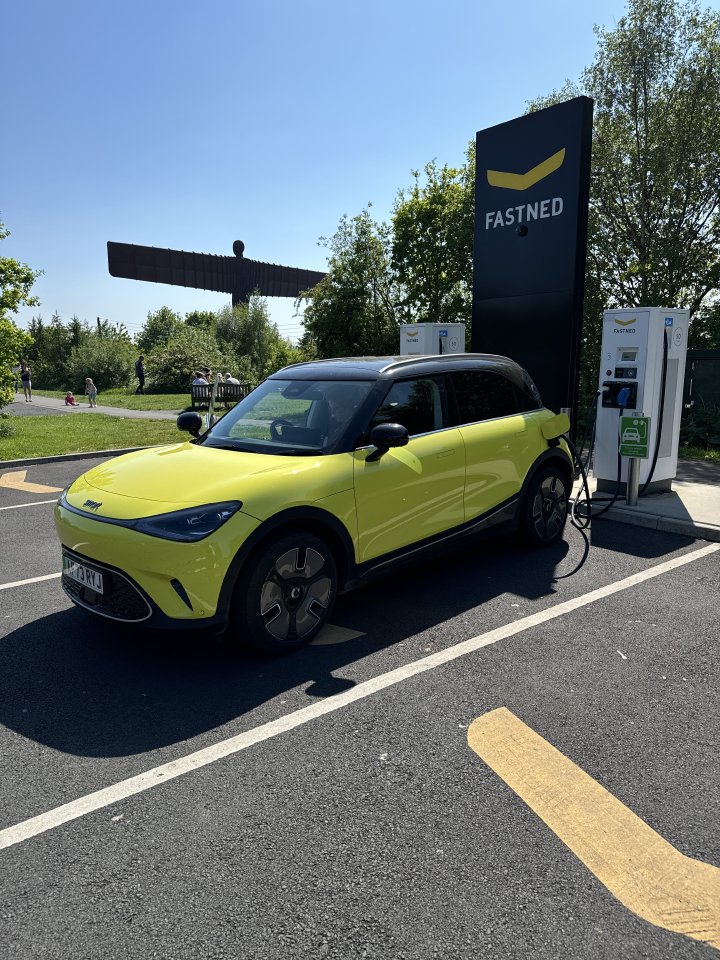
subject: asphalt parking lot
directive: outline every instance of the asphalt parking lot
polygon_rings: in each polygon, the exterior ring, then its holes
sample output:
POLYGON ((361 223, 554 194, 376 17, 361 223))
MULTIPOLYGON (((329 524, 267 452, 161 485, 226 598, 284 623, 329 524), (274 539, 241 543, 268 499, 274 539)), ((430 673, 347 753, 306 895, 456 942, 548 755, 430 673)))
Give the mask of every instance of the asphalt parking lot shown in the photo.
POLYGON ((607 521, 595 522, 587 545, 576 529, 549 551, 529 551, 510 536, 484 542, 340 598, 326 640, 278 661, 260 660, 203 636, 142 634, 73 608, 59 587, 60 554, 52 523, 53 500, 86 465, 79 461, 33 465, 11 486, 0 469, 0 765, 0 954, 4 958, 213 958, 567 958, 714 957, 720 945, 720 831, 717 608, 720 545, 607 521), (637 874, 626 876, 623 854, 642 833, 635 816, 659 839, 656 856, 637 874))

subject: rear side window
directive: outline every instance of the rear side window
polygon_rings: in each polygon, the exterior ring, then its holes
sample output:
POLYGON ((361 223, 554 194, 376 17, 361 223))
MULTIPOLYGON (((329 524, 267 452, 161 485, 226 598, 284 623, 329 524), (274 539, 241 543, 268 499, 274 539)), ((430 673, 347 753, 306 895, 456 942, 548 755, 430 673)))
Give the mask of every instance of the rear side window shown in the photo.
POLYGON ((526 370, 522 369, 522 389, 516 385, 516 391, 520 412, 532 410, 542 407, 542 401, 538 390, 534 382, 526 370))
POLYGON ((447 404, 444 377, 424 377, 394 383, 371 423, 371 428, 380 423, 398 423, 406 427, 411 436, 430 432, 441 429, 447 424, 447 404))
POLYGON ((477 371, 459 371, 451 375, 458 407, 460 424, 471 423, 513 415, 518 412, 518 404, 513 383, 501 374, 485 370, 477 371))

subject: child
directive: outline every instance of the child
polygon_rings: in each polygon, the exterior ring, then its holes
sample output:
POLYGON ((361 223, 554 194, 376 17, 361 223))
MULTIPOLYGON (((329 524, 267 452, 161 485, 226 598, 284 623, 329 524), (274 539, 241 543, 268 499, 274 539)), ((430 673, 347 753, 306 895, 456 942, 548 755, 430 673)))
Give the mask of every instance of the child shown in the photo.
POLYGON ((97 407, 96 399, 97 395, 97 388, 91 378, 87 377, 85 383, 85 391, 88 396, 90 408, 97 407))
POLYGON ((79 404, 74 397, 73 393, 69 390, 65 398, 65 405, 74 406, 79 406, 79 404))

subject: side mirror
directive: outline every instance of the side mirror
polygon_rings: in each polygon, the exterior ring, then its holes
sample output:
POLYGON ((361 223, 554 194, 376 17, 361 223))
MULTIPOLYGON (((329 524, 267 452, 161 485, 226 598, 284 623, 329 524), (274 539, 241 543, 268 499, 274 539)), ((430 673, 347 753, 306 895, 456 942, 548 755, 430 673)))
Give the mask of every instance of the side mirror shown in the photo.
POLYGON ((184 412, 177 417, 176 424, 179 430, 188 432, 194 437, 198 437, 202 428, 202 418, 197 412, 184 412))
POLYGON ((370 442, 377 448, 366 457, 366 462, 372 462, 377 460, 391 448, 403 446, 407 444, 409 440, 409 433, 407 428, 397 423, 386 423, 379 424, 373 428, 370 434, 370 442))

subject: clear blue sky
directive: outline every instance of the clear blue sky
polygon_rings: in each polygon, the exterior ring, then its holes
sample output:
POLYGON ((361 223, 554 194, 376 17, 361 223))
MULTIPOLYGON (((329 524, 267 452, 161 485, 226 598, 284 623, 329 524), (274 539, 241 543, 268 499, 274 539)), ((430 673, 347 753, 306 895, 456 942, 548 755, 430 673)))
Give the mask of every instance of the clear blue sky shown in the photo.
MULTIPOLYGON (((431 160, 459 165, 475 131, 523 114, 527 101, 576 79, 595 55, 594 23, 613 29, 626 8, 620 0, 555 0, 493 4, 479 0, 365 0, 361 3, 324 0, 206 0, 202 3, 179 0, 25 0, 4 5, 0 46, 1 81, 0 218, 12 232, 0 251, 45 272, 34 288, 42 306, 22 309, 16 319, 25 326, 34 313, 123 322, 134 335, 150 311, 165 304, 182 313, 195 309, 215 309, 230 301, 227 295, 112 278, 107 269, 106 242, 110 240, 230 255, 234 239, 243 239, 249 258, 320 270, 327 268, 326 253, 317 240, 334 232, 342 214, 355 215, 370 201, 377 219, 388 218, 397 190, 412 183, 411 171, 431 160)), ((271 317, 285 336, 295 337, 302 331, 291 300, 269 299, 271 317)))

